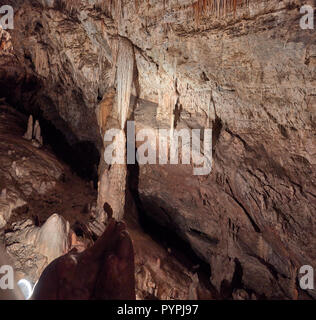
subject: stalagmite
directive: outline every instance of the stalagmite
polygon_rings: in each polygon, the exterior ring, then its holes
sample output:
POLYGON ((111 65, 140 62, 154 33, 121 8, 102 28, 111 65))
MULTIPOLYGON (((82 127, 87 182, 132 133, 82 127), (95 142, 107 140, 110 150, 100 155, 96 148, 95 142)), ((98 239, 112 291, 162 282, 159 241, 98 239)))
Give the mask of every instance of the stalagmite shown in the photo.
POLYGON ((39 123, 38 120, 36 120, 34 126, 33 133, 33 135, 32 138, 33 136, 36 140, 36 134, 38 134, 39 123))
MULTIPOLYGON (((120 220, 124 217, 126 183, 127 169, 126 164, 114 164, 110 165, 105 162, 103 154, 106 147, 109 142, 104 141, 104 147, 102 153, 102 158, 100 162, 99 171, 98 196, 97 205, 97 220, 101 223, 105 222, 106 218, 103 211, 103 206, 104 202, 109 203, 113 209, 113 215, 115 219, 120 220)), ((115 128, 120 130, 119 114, 113 88, 110 88, 105 94, 97 109, 97 117, 101 135, 103 140, 104 140, 104 135, 107 130, 115 128)), ((124 146, 124 150, 121 150, 122 153, 126 153, 125 147, 126 143, 125 132, 122 129, 120 137, 125 140, 119 145, 124 146)))
MULTIPOLYGON (((111 206, 113 210, 113 216, 116 220, 120 220, 123 218, 125 210, 125 201, 126 185, 127 169, 126 164, 112 164, 111 166, 105 163, 103 156, 102 160, 99 171, 100 171, 100 176, 98 192, 98 198, 97 205, 99 213, 99 221, 104 222, 106 217, 103 214, 103 203, 108 202, 111 206)), ((124 139, 123 144, 124 145, 126 144, 125 137, 124 133, 119 136, 124 139)), ((126 150, 123 150, 124 154, 126 154, 126 150)), ((117 139, 116 137, 114 143, 116 143, 117 139)), ((120 145, 122 142, 120 140, 120 145)))
MULTIPOLYGON (((125 39, 121 38, 117 46, 115 43, 112 48, 114 60, 117 66, 116 81, 117 84, 116 101, 112 90, 109 90, 105 95, 98 109, 99 111, 97 116, 101 134, 103 139, 106 129, 111 129, 119 127, 123 131, 121 136, 124 140, 119 146, 124 146, 124 150, 120 150, 125 153, 126 139, 124 130, 128 117, 132 88, 134 72, 134 51, 131 43, 125 39), (111 119, 110 123, 108 119, 111 119)), ((127 169, 126 164, 115 164, 110 165, 102 159, 99 171, 100 181, 99 179, 97 210, 99 213, 99 221, 102 222, 106 219, 103 215, 102 204, 107 201, 113 209, 113 215, 115 219, 120 220, 124 217, 127 169)), ((107 142, 104 142, 104 150, 106 147, 107 142)))
POLYGON ((36 142, 38 142, 41 147, 43 144, 43 139, 41 135, 41 130, 38 120, 36 120, 34 128, 33 136, 36 142))
POLYGON ((27 130, 23 137, 24 138, 32 142, 32 145, 38 148, 42 146, 43 144, 43 139, 41 135, 41 130, 40 125, 38 120, 35 121, 34 128, 33 125, 33 117, 34 116, 30 115, 28 121, 28 125, 27 130))
POLYGON ((191 300, 198 300, 197 288, 199 284, 199 279, 197 273, 196 273, 191 276, 192 282, 190 285, 189 290, 188 299, 191 300))
POLYGON ((32 140, 33 134, 33 117, 34 116, 30 115, 28 121, 27 131, 26 132, 23 137, 28 140, 32 140))
POLYGON ((39 253, 47 257, 49 263, 60 256, 66 253, 70 247, 69 238, 70 227, 69 222, 62 217, 54 213, 45 223, 39 230, 35 241, 35 245, 39 253))

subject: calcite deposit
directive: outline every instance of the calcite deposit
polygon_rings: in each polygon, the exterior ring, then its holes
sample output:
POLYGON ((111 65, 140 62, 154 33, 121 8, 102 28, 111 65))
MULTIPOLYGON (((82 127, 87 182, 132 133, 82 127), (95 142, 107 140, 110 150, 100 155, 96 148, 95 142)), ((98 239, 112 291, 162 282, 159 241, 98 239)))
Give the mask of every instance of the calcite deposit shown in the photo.
MULTIPOLYGON (((299 285, 299 268, 306 264, 316 269, 316 99, 316 43, 315 30, 301 29, 300 24, 302 2, 298 0, 200 1, 178 0, 116 0, 40 0, 32 1, 6 0, 14 9, 14 30, 0 30, 0 97, 6 99, 0 115, 13 119, 9 124, 0 121, 0 136, 13 127, 18 137, 9 136, 0 142, 0 228, 6 226, 14 209, 23 207, 34 190, 40 194, 48 192, 62 175, 63 170, 44 150, 35 148, 23 137, 27 128, 27 117, 31 114, 37 119, 43 119, 61 133, 71 147, 83 142, 93 144, 100 154, 96 201, 93 214, 87 218, 75 217, 100 235, 105 227, 104 202, 109 202, 116 218, 134 222, 129 227, 135 230, 135 238, 151 239, 138 247, 135 239, 137 295, 141 298, 185 299, 195 297, 205 289, 205 284, 196 278, 201 269, 194 272, 174 257, 163 267, 167 251, 141 230, 138 219, 142 215, 154 225, 177 236, 208 268, 208 285, 212 287, 204 297, 232 299, 316 299, 316 290, 302 290, 299 285), (104 141, 104 133, 112 127, 124 131, 127 120, 135 120, 137 130, 166 128, 170 130, 190 129, 212 129, 212 170, 208 175, 196 176, 192 174, 192 165, 111 165, 105 163, 103 153, 109 142, 104 141), (16 127, 21 118, 8 109, 8 104, 24 113, 23 127, 16 127), (166 283, 177 285, 176 293, 168 291, 166 283), (39 162, 35 169, 30 167, 34 161, 39 162), (179 272, 172 270, 179 262, 179 272)), ((45 144, 44 124, 40 123, 45 144)), ((313 6, 315 1, 305 1, 313 6)))

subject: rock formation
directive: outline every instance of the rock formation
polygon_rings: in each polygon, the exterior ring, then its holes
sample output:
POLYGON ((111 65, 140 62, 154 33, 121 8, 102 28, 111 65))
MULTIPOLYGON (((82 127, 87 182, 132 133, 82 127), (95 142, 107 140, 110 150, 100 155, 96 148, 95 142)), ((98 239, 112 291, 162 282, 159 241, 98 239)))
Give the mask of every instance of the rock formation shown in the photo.
MULTIPOLYGON (((26 279, 34 285, 50 261, 63 255, 75 247, 79 254, 92 244, 91 235, 95 238, 99 238, 105 230, 105 225, 97 217, 96 206, 89 204, 97 201, 95 193, 91 194, 90 185, 72 176, 67 167, 56 159, 48 150, 35 148, 21 136, 25 126, 26 119, 11 107, 4 105, 0 109, 1 113, 0 120, 1 139, 0 158, 2 163, 0 185, 1 193, 0 197, 1 221, 0 240, 5 246, 11 260, 10 264, 15 268, 16 281, 26 279), (11 175, 5 173, 8 167, 12 171, 11 175), (53 214, 57 212, 63 216, 53 214)), ((137 299, 159 298, 170 299, 177 297, 185 300, 188 296, 188 289, 192 280, 190 271, 180 263, 163 248, 149 237, 145 235, 136 222, 128 221, 128 228, 135 245, 136 287, 137 299), (161 267, 152 269, 152 263, 156 264, 157 259, 162 260, 161 267), (169 286, 173 282, 173 289, 171 293, 169 286)), ((200 286, 200 291, 205 295, 203 287, 200 286)), ((131 207, 128 212, 136 211, 131 207)), ((103 217, 106 222, 106 216, 103 211, 103 217)))
POLYGON ((35 226, 33 222, 29 219, 25 221, 17 222, 12 225, 12 231, 6 233, 5 238, 6 250, 13 259, 16 272, 18 272, 21 278, 26 278, 35 283, 47 265, 57 258, 65 254, 70 250, 72 245, 71 242, 69 222, 67 222, 61 217, 56 214, 54 214, 40 227, 35 226))
POLYGON ((23 137, 27 140, 32 140, 33 136, 33 117, 34 116, 30 115, 28 121, 27 130, 23 137))
POLYGON ((10 33, 5 30, 0 26, 0 54, 3 53, 8 54, 12 54, 13 50, 12 46, 10 33))
POLYGON ((105 300, 131 300, 135 299, 135 286, 134 255, 132 243, 123 223, 117 223, 114 219, 110 219, 107 228, 103 234, 94 245, 94 246, 81 253, 72 251, 54 261, 45 269, 36 286, 33 294, 32 299, 37 300, 86 300, 90 299, 105 300))
POLYGON ((50 154, 43 151, 32 148, 22 137, 24 116, 7 105, 0 105, 0 134, 1 138, 0 147, 0 157, 1 161, 0 176, 0 187, 1 191, 0 204, 0 230, 4 227, 15 209, 22 207, 27 204, 27 199, 33 194, 44 194, 48 191, 53 189, 63 173, 62 165, 50 154))
POLYGON ((41 135, 41 130, 40 125, 38 120, 35 121, 34 128, 33 125, 33 118, 31 114, 29 117, 28 123, 27 130, 23 137, 24 138, 27 140, 32 141, 32 145, 38 148, 42 146, 43 144, 43 139, 41 135))
MULTIPOLYGON (((300 29, 300 0, 202 1, 173 0, 165 1, 137 1, 137 7, 134 0, 116 1, 82 0, 79 7, 72 1, 7 1, 16 7, 15 30, 0 31, 0 95, 15 106, 23 106, 25 114, 39 114, 61 132, 71 146, 79 141, 93 143, 100 152, 97 215, 91 225, 100 227, 106 219, 102 207, 105 200, 112 205, 115 218, 137 220, 139 212, 151 219, 151 223, 177 234, 211 270, 210 283, 223 298, 307 299, 316 297, 315 291, 302 291, 298 284, 298 270, 303 265, 310 265, 316 270, 315 208, 316 204, 315 76, 316 48, 314 31, 300 29), (140 165, 130 166, 105 164, 103 154, 108 142, 104 142, 104 133, 111 128, 123 129, 127 119, 136 120, 136 131, 142 129, 212 129, 212 143, 213 169, 208 176, 192 176, 192 165, 140 165), (136 205, 138 210, 127 210, 136 205)), ((6 223, 13 209, 23 205, 26 195, 35 190, 48 191, 61 171, 52 164, 43 182, 29 176, 28 147, 23 144, 26 160, 7 154, 8 146, 1 147, 0 190, 7 189, 6 202, 0 199, 0 225, 6 223), (23 185, 18 189, 13 181, 23 185)), ((146 271, 143 279, 135 279, 149 288, 151 280, 146 271)), ((186 284, 192 284, 190 296, 195 296, 195 282, 192 274, 186 284)), ((8 127, 3 123, 0 130, 7 131, 8 127)), ((152 285, 151 293, 160 295, 152 285)), ((44 164, 37 169, 43 173, 44 164)), ((147 294, 140 290, 140 297, 147 294)))
MULTIPOLYGON (((0 300, 23 300, 23 296, 22 292, 16 288, 13 290, 0 290, 0 300)), ((10 266, 12 263, 12 259, 10 259, 10 257, 7 253, 5 249, 1 244, 0 246, 0 263, 1 267, 4 266, 10 266)), ((17 280, 18 279, 14 279, 16 283, 17 280)), ((3 276, 3 274, 0 275, 3 276)))
POLYGON ((34 130, 33 135, 35 144, 39 147, 41 147, 43 144, 43 139, 41 135, 41 129, 38 121, 37 119, 34 126, 34 130))

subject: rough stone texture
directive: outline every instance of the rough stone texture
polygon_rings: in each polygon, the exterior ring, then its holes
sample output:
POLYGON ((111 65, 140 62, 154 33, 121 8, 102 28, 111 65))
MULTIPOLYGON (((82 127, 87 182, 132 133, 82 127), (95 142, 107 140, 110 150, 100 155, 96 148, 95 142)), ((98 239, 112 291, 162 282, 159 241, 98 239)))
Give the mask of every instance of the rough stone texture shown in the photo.
MULTIPOLYGON (((112 8, 113 19, 106 8, 98 0, 82 1, 69 7, 57 8, 52 1, 17 3, 16 28, 11 34, 17 59, 11 56, 1 59, 0 79, 25 79, 17 82, 19 88, 35 76, 41 88, 37 93, 36 105, 71 141, 77 139, 93 141, 102 149, 95 111, 98 102, 113 84, 116 62, 117 38, 124 37, 133 44, 138 78, 133 85, 133 93, 143 100, 138 106, 140 114, 150 114, 148 122, 139 125, 152 127, 157 121, 165 121, 176 128, 213 128, 213 170, 209 176, 192 177, 192 166, 140 166, 139 173, 138 194, 145 211, 159 223, 176 231, 210 265, 212 273, 211 281, 218 291, 245 289, 259 297, 276 298, 307 298, 306 294, 297 288, 297 271, 300 266, 308 264, 316 268, 315 217, 316 196, 315 157, 315 65, 316 48, 314 31, 300 30, 299 25, 301 0, 267 1, 255 0, 224 17, 209 16, 193 21, 194 14, 187 1, 170 0, 164 9, 162 1, 139 2, 137 11, 132 0, 124 1, 122 17, 112 8), (176 105, 181 106, 178 116, 174 115, 176 105), (20 62, 24 71, 18 68, 20 62)), ((32 108, 30 95, 23 93, 27 107, 32 108)), ((244 296, 241 290, 235 297, 244 296)))
MULTIPOLYGON (((0 300, 24 300, 23 294, 22 293, 18 288, 18 286, 15 286, 14 290, 0 290, 0 300)), ((3 266, 12 265, 13 263, 12 259, 10 257, 7 253, 4 247, 0 243, 0 265, 3 266)), ((18 280, 16 277, 17 275, 16 273, 14 274, 15 278, 15 282, 19 281, 18 280)))
POLYGON ((1 192, 0 203, 0 229, 2 229, 10 218, 13 210, 26 204, 29 197, 34 194, 43 195, 47 192, 55 187, 63 172, 63 167, 52 154, 37 149, 32 146, 30 142, 23 139, 23 125, 25 121, 24 117, 9 106, 1 104, 0 109, 0 159, 1 163, 0 174, 0 188, 1 192))
MULTIPOLYGON (((211 265, 212 273, 211 281, 219 291, 226 283, 230 284, 238 269, 242 270, 239 280, 244 287, 269 298, 297 298, 296 282, 297 270, 301 265, 309 264, 315 267, 315 144, 315 110, 314 93, 315 69, 311 63, 311 56, 315 55, 315 39, 312 34, 299 29, 297 8, 294 3, 269 1, 264 7, 254 5, 238 14, 241 18, 234 21, 228 18, 223 21, 206 21, 196 30, 192 30, 189 25, 181 24, 177 18, 168 37, 164 38, 156 29, 160 26, 153 23, 149 31, 152 37, 146 37, 149 43, 144 44, 141 33, 132 32, 126 36, 139 47, 144 49, 138 57, 143 62, 144 51, 152 60, 139 68, 142 98, 157 102, 157 118, 166 116, 165 112, 158 113, 166 104, 159 101, 161 89, 164 97, 177 90, 183 110, 180 116, 179 125, 193 128, 206 127, 209 121, 213 129, 213 171, 208 177, 192 177, 192 168, 183 166, 144 166, 140 168, 138 191, 146 211, 165 226, 171 225, 211 265), (169 72, 173 88, 162 88, 167 82, 160 79, 169 72), (166 48, 157 45, 165 40, 166 48), (176 67, 171 67, 174 58, 176 67)), ((138 24, 133 21, 134 30, 138 24)))
POLYGON ((5 234, 5 240, 6 250, 12 258, 14 262, 13 266, 20 278, 25 278, 31 281, 35 284, 46 266, 54 260, 68 252, 71 247, 71 243, 69 222, 67 222, 61 217, 56 214, 54 214, 46 221, 42 227, 36 227, 31 220, 22 221, 12 224, 12 231, 5 234))
POLYGON ((131 239, 122 223, 118 223, 114 219, 110 219, 107 227, 103 234, 92 247, 80 253, 74 250, 54 261, 45 269, 36 286, 32 298, 36 300, 86 300, 90 299, 103 300, 135 300, 135 278, 133 245, 131 239))
POLYGON ((87 184, 72 174, 67 166, 61 162, 45 147, 41 149, 34 147, 32 142, 22 137, 27 127, 27 118, 3 102, 0 105, 0 196, 0 246, 4 245, 11 258, 16 274, 17 280, 25 278, 35 283, 48 263, 69 251, 73 247, 80 249, 86 245, 70 229, 70 225, 64 218, 53 213, 57 210, 74 224, 78 219, 85 223, 90 217, 83 213, 83 209, 89 200, 95 199, 96 195, 87 184), (73 191, 78 195, 74 200, 73 191))
MULTIPOLYGON (((200 279, 196 269, 198 267, 195 261, 190 260, 186 263, 168 248, 159 243, 143 230, 136 218, 137 215, 135 206, 132 202, 127 210, 126 219, 123 220, 126 223, 128 232, 132 240, 134 249, 135 273, 135 287, 137 300, 181 300, 212 299, 216 293, 209 285, 209 280, 205 277, 200 279)), ((104 224, 97 219, 93 219, 88 225, 88 230, 98 237, 101 237, 106 228, 104 224)))
POLYGON ((205 287, 203 281, 200 281, 196 272, 179 262, 170 250, 162 247, 154 241, 134 224, 130 223, 128 225, 135 249, 135 269, 136 291, 136 296, 138 300, 149 300, 153 299, 166 300, 184 300, 211 299, 215 298, 212 294, 209 289, 205 287))
MULTIPOLYGON (((1 105, 0 110, 0 132, 2 148, 0 150, 1 171, 0 216, 3 222, 0 234, 1 244, 4 244, 11 260, 10 264, 15 268, 16 281, 25 278, 35 284, 44 270, 50 262, 66 253, 74 247, 80 252, 92 243, 81 238, 77 237, 63 217, 52 213, 56 210, 70 221, 74 231, 79 221, 79 226, 85 225, 88 221, 99 227, 98 237, 104 230, 104 225, 97 222, 95 214, 89 212, 93 210, 89 204, 86 212, 82 209, 92 197, 90 189, 79 179, 71 176, 66 166, 55 158, 45 147, 40 150, 34 147, 30 141, 24 139, 22 135, 27 125, 27 118, 7 105, 1 105), (5 171, 15 161, 19 173, 19 179, 5 171), (62 175, 64 182, 59 180, 62 175), (52 186, 47 188, 43 186, 52 186)), ((145 235, 134 223, 129 229, 137 251, 135 256, 137 271, 135 275, 136 279, 137 298, 172 299, 176 297, 183 299, 187 298, 193 275, 175 259, 149 237, 145 235), (161 268, 152 268, 152 262, 156 263, 159 258, 162 262, 161 268), (174 290, 170 293, 169 286, 172 282, 174 290)), ((207 291, 196 282, 196 286, 200 288, 201 294, 208 295, 207 291)), ((105 199, 109 199, 108 193, 105 199)))
POLYGON ((11 54, 13 53, 13 49, 11 39, 10 33, 0 27, 0 49, 1 55, 4 54, 11 54))

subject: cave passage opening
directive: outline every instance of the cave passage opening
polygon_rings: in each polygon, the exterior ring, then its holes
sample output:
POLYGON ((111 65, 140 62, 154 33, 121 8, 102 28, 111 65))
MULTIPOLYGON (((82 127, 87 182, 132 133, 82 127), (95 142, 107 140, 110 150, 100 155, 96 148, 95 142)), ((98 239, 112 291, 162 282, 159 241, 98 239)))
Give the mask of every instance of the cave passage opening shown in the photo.
POLYGON ((4 101, 21 113, 25 115, 27 124, 27 119, 31 114, 34 120, 38 120, 40 125, 44 143, 44 147, 49 149, 62 161, 68 165, 75 174, 86 181, 92 181, 94 189, 97 189, 98 175, 98 167, 100 159, 100 152, 92 141, 79 141, 67 123, 62 119, 52 101, 46 97, 40 96, 44 89, 43 83, 35 77, 26 77, 20 82, 12 76, 5 77, 0 80, 0 99, 4 101), (49 119, 44 115, 43 108, 44 101, 50 110, 50 114, 54 114, 54 120, 49 119), (60 128, 55 125, 57 121, 60 128))

